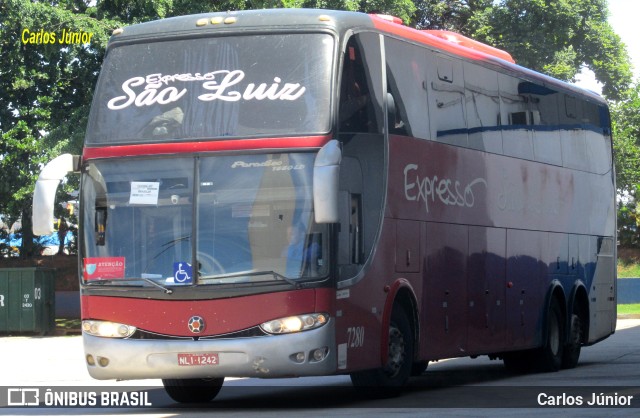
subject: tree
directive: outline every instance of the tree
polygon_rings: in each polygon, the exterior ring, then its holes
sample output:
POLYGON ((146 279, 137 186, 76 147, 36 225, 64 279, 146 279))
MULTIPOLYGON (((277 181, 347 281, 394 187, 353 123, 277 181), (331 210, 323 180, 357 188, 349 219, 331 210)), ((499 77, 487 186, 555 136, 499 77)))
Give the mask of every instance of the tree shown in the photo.
POLYGON ((640 197, 640 81, 626 92, 624 99, 612 104, 611 111, 613 126, 614 150, 617 184, 618 194, 623 197, 618 204, 618 216, 619 240, 622 246, 631 247, 640 247, 640 207, 637 202, 640 197))
POLYGON ((413 25, 420 29, 428 29, 451 30, 470 36, 472 34, 467 29, 471 21, 480 17, 492 11, 493 0, 478 0, 474 1, 452 0, 419 0, 415 2, 417 9, 414 15, 413 25))
POLYGON ((418 8, 414 22, 419 28, 440 29, 453 29, 473 38, 508 51, 519 64, 566 81, 573 81, 580 70, 585 65, 595 73, 597 79, 604 84, 603 93, 607 98, 614 100, 620 99, 630 83, 632 76, 629 59, 624 45, 607 22, 608 10, 605 0, 445 0, 416 1, 418 8))
POLYGON ((118 19, 127 23, 136 23, 168 17, 199 13, 221 11, 272 8, 311 8, 383 13, 390 14, 400 17, 406 22, 410 21, 416 8, 412 0, 223 0, 214 2, 203 0, 102 0, 97 3, 97 15, 118 19))
POLYGON ((620 194, 629 194, 636 193, 640 187, 640 81, 625 93, 625 98, 617 102, 611 104, 611 111, 613 127, 614 146, 617 180, 617 189, 620 194))
POLYGON ((0 185, 0 211, 9 223, 22 219, 23 245, 21 255, 28 256, 31 252, 32 239, 31 224, 31 198, 38 173, 44 164, 62 152, 80 153, 92 96, 107 42, 113 29, 122 25, 193 13, 267 7, 321 7, 370 11, 374 9, 403 16, 408 19, 413 11, 413 4, 410 0, 336 1, 304 1, 290 0, 274 1, 240 0, 207 1, 199 0, 62 0, 53 1, 5 0, 0 3, 0 85, 3 91, 0 100, 0 133, 2 137, 0 148, 0 169, 4 181, 0 185), (59 44, 63 31, 92 33, 90 44, 59 44), (56 34, 55 42, 49 34, 56 34), (30 43, 30 35, 36 36, 30 43))
POLYGON ((10 223, 20 218, 22 222, 23 241, 21 255, 28 256, 31 252, 32 241, 31 222, 31 202, 34 183, 43 164, 66 149, 73 148, 78 152, 79 141, 72 142, 73 136, 67 132, 76 127, 79 120, 83 120, 91 100, 93 88, 108 37, 116 24, 109 20, 99 21, 83 13, 89 9, 84 1, 72 0, 54 2, 32 2, 28 0, 6 0, 0 4, 0 85, 2 89, 0 100, 0 133, 2 137, 0 148, 0 168, 3 180, 0 190, 0 212, 7 217, 10 223), (91 44, 73 44, 59 43, 65 31, 91 33, 91 44))
MULTIPOLYGON (((31 196, 35 180, 43 164, 62 152, 80 152, 93 91, 109 36, 115 27, 173 16, 205 12, 280 7, 322 8, 392 14, 419 28, 451 29, 510 51, 520 64, 570 81, 582 65, 588 65, 604 85, 604 94, 611 99, 621 99, 631 76, 628 58, 624 47, 607 22, 606 0, 285 0, 65 0, 0 0, 0 129, 0 169, 3 180, 0 184, 0 213, 8 217, 8 222, 22 217, 25 247, 30 245, 31 196), (62 30, 93 33, 91 41, 85 44, 31 43, 23 41, 24 29, 30 33, 51 32, 60 35, 62 30)), ((632 167, 639 155, 637 142, 624 133, 616 142, 617 152, 628 156, 626 166, 618 168, 622 176, 619 184, 638 184, 632 167)), ((621 132, 627 132, 626 125, 620 124, 621 132)), ((24 247, 23 255, 30 251, 24 247)))
POLYGON ((244 10, 248 2, 244 0, 222 0, 218 1, 194 0, 97 0, 95 11, 95 16, 100 19, 108 18, 118 20, 126 24, 132 24, 176 16, 208 12, 235 10, 244 10))

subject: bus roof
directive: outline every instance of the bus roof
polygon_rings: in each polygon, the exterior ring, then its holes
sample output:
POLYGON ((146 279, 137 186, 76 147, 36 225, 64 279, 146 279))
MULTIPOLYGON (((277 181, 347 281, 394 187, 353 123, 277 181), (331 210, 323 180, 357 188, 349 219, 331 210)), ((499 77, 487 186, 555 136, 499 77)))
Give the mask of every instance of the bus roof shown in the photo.
POLYGON ((455 40, 449 41, 448 31, 442 31, 438 34, 430 30, 419 30, 397 23, 376 15, 370 15, 375 27, 380 30, 414 42, 420 43, 451 54, 470 60, 487 62, 526 79, 570 91, 575 94, 599 103, 606 104, 605 100, 596 93, 565 82, 516 64, 508 53, 472 40, 471 42, 476 42, 484 47, 465 46, 455 40))
POLYGON ((204 36, 216 33, 232 33, 271 30, 314 30, 329 29, 343 35, 347 30, 368 29, 375 29, 467 60, 485 62, 509 72, 517 74, 529 80, 567 90, 586 99, 606 104, 603 98, 596 93, 589 91, 515 64, 508 53, 472 40, 467 45, 451 38, 451 33, 442 31, 441 35, 432 31, 417 30, 399 23, 382 15, 319 9, 262 9, 252 10, 207 13, 175 17, 138 24, 115 30, 109 43, 127 42, 169 36, 204 36))
POLYGON ((235 32, 251 30, 277 29, 290 30, 329 28, 336 30, 340 33, 349 28, 362 27, 374 28, 370 15, 361 13, 318 9, 261 9, 255 10, 217 12, 175 17, 133 25, 115 31, 111 41, 130 38, 139 38, 154 37, 166 35, 199 35, 220 32, 235 32))

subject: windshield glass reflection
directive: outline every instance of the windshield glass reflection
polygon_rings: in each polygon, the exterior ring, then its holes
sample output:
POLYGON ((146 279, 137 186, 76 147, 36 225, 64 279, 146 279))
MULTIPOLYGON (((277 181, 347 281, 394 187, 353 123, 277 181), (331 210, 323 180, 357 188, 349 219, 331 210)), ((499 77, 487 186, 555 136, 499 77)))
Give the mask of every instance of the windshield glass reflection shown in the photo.
POLYGON ((271 281, 277 280, 288 281, 320 277, 327 274, 326 227, 313 223, 312 184, 314 154, 310 153, 277 154, 192 158, 99 161, 89 164, 83 179, 83 276, 85 281, 107 286, 113 284, 146 285, 142 279, 154 281, 165 286, 271 281))

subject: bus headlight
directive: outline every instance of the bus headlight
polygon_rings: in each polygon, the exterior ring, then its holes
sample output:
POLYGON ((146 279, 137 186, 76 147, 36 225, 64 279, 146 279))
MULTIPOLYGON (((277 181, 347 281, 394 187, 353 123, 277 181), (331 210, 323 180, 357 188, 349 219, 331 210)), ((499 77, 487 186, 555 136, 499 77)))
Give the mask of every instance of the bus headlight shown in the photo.
POLYGON ((314 314, 309 314, 293 316, 272 320, 261 324, 260 327, 266 332, 272 334, 279 334, 292 333, 317 328, 327 323, 329 316, 323 313, 312 313, 314 314))
POLYGON ((132 335, 136 331, 136 327, 118 323, 106 321, 90 320, 82 320, 82 330, 86 333, 95 336, 113 338, 126 338, 132 335))

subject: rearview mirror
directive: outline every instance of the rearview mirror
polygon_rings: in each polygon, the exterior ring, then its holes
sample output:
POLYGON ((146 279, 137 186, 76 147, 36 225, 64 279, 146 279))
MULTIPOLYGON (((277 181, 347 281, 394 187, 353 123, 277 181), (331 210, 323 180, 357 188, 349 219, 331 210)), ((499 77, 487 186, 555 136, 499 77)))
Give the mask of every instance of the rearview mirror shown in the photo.
POLYGON ((68 172, 79 171, 79 167, 80 157, 69 154, 64 154, 57 157, 45 165, 39 176, 35 186, 33 198, 32 223, 33 235, 48 235, 53 232, 55 195, 58 185, 68 172))
POLYGON ((342 153, 338 140, 331 140, 321 148, 316 157, 314 165, 313 180, 313 192, 315 219, 315 223, 335 223, 339 221, 338 208, 338 194, 339 172, 342 153))

